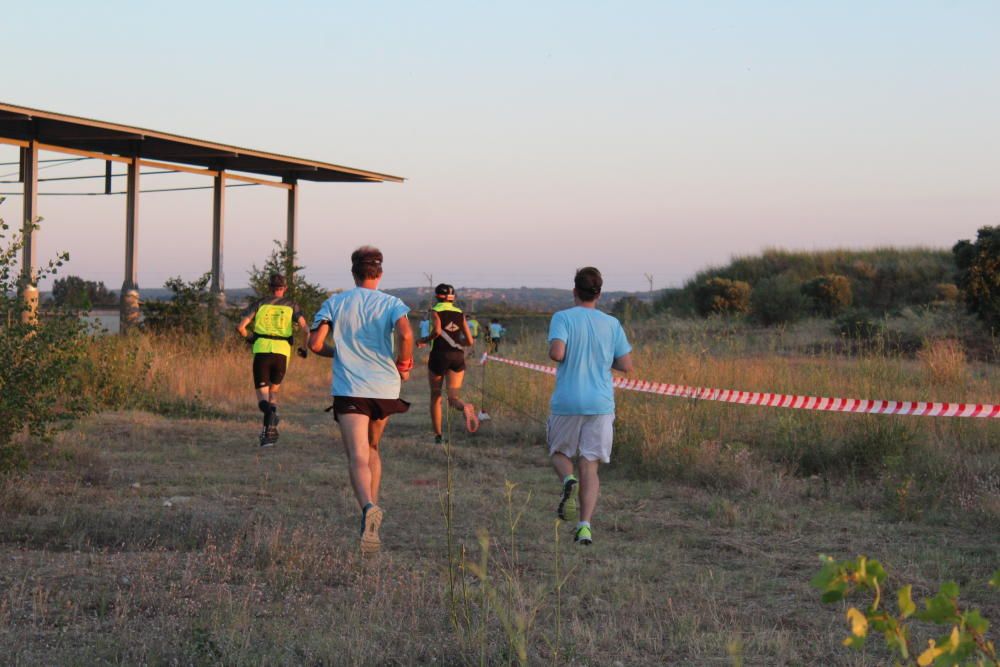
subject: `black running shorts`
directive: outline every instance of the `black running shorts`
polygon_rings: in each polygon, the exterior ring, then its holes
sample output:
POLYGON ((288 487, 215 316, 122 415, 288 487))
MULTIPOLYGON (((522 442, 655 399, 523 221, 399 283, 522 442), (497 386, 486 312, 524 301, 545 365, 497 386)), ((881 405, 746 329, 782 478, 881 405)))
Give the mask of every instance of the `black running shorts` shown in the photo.
POLYGON ((464 372, 466 368, 465 359, 466 359, 464 350, 453 350, 449 349, 442 352, 438 352, 432 351, 428 361, 428 370, 432 375, 441 376, 445 375, 448 371, 455 372, 464 372))
POLYGON ((255 387, 260 388, 270 385, 280 385, 286 372, 287 366, 287 358, 284 354, 272 353, 258 353, 254 355, 253 364, 253 374, 255 387))
POLYGON ((339 422, 339 415, 346 414, 362 414, 376 421, 386 418, 392 415, 407 412, 411 404, 401 399, 384 399, 343 396, 334 396, 333 407, 334 418, 339 422))

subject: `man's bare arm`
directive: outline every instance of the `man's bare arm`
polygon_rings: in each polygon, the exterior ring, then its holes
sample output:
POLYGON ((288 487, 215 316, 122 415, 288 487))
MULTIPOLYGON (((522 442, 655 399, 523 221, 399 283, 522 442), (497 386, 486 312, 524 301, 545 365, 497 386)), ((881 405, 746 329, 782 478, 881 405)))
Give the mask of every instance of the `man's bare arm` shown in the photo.
POLYGON ((631 354, 628 353, 620 357, 615 358, 612 365, 612 369, 620 371, 626 374, 630 373, 633 369, 633 364, 631 354))
POLYGON ((309 333, 308 342, 308 349, 320 356, 327 357, 333 357, 336 349, 325 342, 330 330, 330 324, 325 322, 319 325, 316 329, 309 333))
POLYGON ((414 338, 408 318, 405 314, 396 323, 396 332, 398 341, 396 365, 402 379, 407 381, 409 378, 410 370, 413 365, 413 356, 414 338))
POLYGON ((549 355, 550 359, 557 362, 561 362, 565 359, 566 346, 565 341, 558 339, 554 339, 550 342, 549 355))
POLYGON ((235 328, 242 338, 246 338, 248 335, 246 328, 253 319, 254 317, 253 315, 249 315, 241 319, 241 320, 235 328))

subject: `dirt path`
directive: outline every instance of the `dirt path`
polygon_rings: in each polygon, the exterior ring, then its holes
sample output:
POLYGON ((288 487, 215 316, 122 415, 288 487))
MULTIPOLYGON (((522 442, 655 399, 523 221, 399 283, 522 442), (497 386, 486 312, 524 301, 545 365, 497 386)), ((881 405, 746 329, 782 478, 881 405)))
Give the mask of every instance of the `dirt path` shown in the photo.
MULTIPOLYGON (((576 664, 730 664, 740 655, 745 664, 883 664, 887 656, 878 650, 849 653, 839 645, 845 630, 841 608, 821 605, 808 583, 820 553, 878 556, 921 596, 952 572, 964 573, 963 588, 988 617, 1000 618, 1000 604, 981 585, 996 566, 999 530, 890 522, 861 503, 841 506, 807 483, 791 498, 777 477, 773 495, 715 491, 658 480, 637 480, 612 467, 605 471, 593 548, 575 548, 566 525, 556 545, 554 511, 559 485, 547 466, 541 426, 493 405, 494 418, 474 437, 453 429, 453 537, 472 559, 478 558, 477 534, 487 531, 492 540, 490 582, 501 594, 490 613, 484 644, 472 628, 458 633, 449 621, 446 524, 442 513, 447 464, 444 448, 432 444, 424 376, 418 375, 403 391, 413 409, 391 421, 383 445, 384 553, 367 563, 357 556, 358 508, 348 487, 345 463, 323 395, 283 406, 282 441, 271 451, 256 448, 257 424, 249 406, 247 420, 172 420, 142 413, 99 414, 59 437, 55 449, 64 453, 25 478, 3 486, 0 538, 0 641, 15 664, 460 664, 485 656, 490 664, 506 664, 512 657, 510 633, 502 631, 497 617, 536 610, 526 637, 531 663, 554 661, 576 664), (559 629, 553 585, 557 560, 570 575, 562 591, 559 629), (512 538, 510 518, 521 514, 512 538)), ((472 575, 466 581, 470 601, 480 606, 480 584, 472 575)))

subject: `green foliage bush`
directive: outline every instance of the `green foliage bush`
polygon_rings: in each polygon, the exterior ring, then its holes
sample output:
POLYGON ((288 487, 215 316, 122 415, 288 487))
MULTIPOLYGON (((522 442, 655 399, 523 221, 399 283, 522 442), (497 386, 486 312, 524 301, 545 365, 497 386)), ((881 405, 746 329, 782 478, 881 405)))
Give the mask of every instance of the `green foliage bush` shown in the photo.
POLYGON ((279 273, 287 276, 294 275, 289 283, 286 295, 297 303, 308 320, 312 317, 326 299, 330 296, 331 292, 320 285, 308 282, 303 274, 306 267, 295 265, 295 254, 289 252, 287 246, 278 241, 274 241, 275 247, 260 269, 254 264, 249 272, 249 283, 257 298, 262 299, 270 296, 269 279, 272 274, 279 273))
POLYGON ((687 313, 683 306, 691 303, 694 292, 708 280, 715 277, 745 282, 755 288, 764 279, 782 278, 797 283, 802 283, 821 276, 834 274, 844 276, 851 281, 854 305, 878 314, 893 313, 904 307, 927 305, 939 299, 937 285, 953 281, 955 269, 955 259, 948 250, 880 248, 871 250, 834 250, 814 252, 795 252, 773 249, 756 256, 737 257, 725 266, 710 267, 698 273, 679 290, 663 294, 656 304, 658 310, 669 309, 680 315, 687 313))
POLYGON ((846 276, 834 274, 830 274, 811 279, 802 285, 802 292, 809 300, 814 312, 827 317, 832 317, 846 310, 853 303, 853 293, 850 280, 846 276))
POLYGON ((976 242, 961 240, 952 248, 958 270, 958 284, 964 293, 967 305, 992 329, 1000 329, 1000 226, 984 227, 978 230, 976 242))
POLYGON ((643 301, 634 296, 626 296, 614 302, 611 311, 612 314, 623 322, 629 322, 635 319, 645 319, 652 315, 653 310, 652 306, 649 302, 643 301))
MULTIPOLYGON (((826 603, 840 602, 855 594, 871 595, 871 602, 863 610, 853 606, 847 609, 846 618, 851 628, 849 636, 842 641, 844 645, 857 649, 863 647, 870 633, 881 633, 886 644, 901 661, 895 664, 939 667, 965 665, 1000 667, 1000 659, 995 644, 987 638, 990 623, 976 610, 963 609, 959 602, 959 585, 953 581, 942 584, 937 594, 925 599, 922 610, 913 598, 912 584, 899 586, 895 595, 895 614, 889 610, 889 594, 885 589, 888 573, 878 561, 864 557, 839 562, 828 556, 821 556, 822 568, 812 581, 812 585, 821 591, 821 600, 826 603), (918 654, 919 645, 914 645, 914 635, 918 630, 913 621, 945 628, 947 634, 926 640, 926 648, 918 654)), ((988 581, 991 587, 1000 587, 1000 570, 988 581)))
POLYGON ((87 281, 77 276, 69 276, 54 280, 52 291, 53 303, 58 307, 84 311, 97 307, 112 307, 117 305, 117 297, 115 293, 108 290, 103 282, 87 281))
MULTIPOLYGON (((88 410, 87 396, 80 386, 89 337, 86 326, 75 317, 63 312, 50 313, 43 321, 21 322, 25 306, 17 293, 21 282, 19 256, 23 247, 23 233, 10 234, 8 226, 0 218, 0 312, 5 316, 0 323, 0 457, 0 474, 25 465, 24 453, 17 439, 26 431, 35 436, 44 436, 55 426, 73 419, 88 410)), ((54 274, 69 257, 64 252, 39 271, 38 280, 54 274)))
POLYGON ((789 278, 781 276, 777 276, 760 280, 752 289, 750 300, 750 315, 754 321, 767 326, 790 323, 801 319, 805 314, 808 303, 797 282, 789 278))
POLYGON ((212 274, 206 273, 192 282, 185 282, 179 277, 170 278, 163 285, 174 294, 169 301, 146 301, 142 302, 143 326, 147 331, 157 333, 183 333, 192 335, 207 334, 212 330, 215 321, 212 309, 215 297, 208 289, 212 274))
POLYGON ((718 314, 729 315, 746 313, 749 309, 751 288, 748 283, 741 281, 735 281, 723 278, 715 277, 707 280, 695 290, 695 300, 698 313, 703 316, 718 314))

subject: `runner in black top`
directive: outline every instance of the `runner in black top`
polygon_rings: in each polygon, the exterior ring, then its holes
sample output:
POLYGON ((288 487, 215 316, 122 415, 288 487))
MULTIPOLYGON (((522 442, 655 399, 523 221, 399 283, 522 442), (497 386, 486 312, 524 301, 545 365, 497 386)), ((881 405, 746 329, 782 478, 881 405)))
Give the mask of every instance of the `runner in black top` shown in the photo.
POLYGON ((453 286, 441 283, 434 290, 438 302, 431 311, 431 332, 417 341, 420 347, 433 341, 428 363, 428 375, 431 395, 430 410, 436 443, 442 443, 442 386, 447 376, 448 404, 464 414, 467 431, 474 432, 480 427, 474 405, 459 400, 459 392, 464 378, 465 366, 465 349, 474 343, 464 313, 454 305, 455 291, 453 286))

